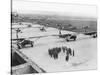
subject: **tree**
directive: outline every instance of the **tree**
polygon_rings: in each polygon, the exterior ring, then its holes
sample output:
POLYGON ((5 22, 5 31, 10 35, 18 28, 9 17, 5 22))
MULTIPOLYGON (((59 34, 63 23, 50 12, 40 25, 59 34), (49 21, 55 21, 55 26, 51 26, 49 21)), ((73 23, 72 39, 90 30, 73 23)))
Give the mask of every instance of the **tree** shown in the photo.
POLYGON ((68 23, 68 27, 71 27, 73 25, 69 24, 68 23))
POLYGON ((11 22, 13 22, 17 19, 18 19, 19 16, 17 12, 11 12, 11 22))

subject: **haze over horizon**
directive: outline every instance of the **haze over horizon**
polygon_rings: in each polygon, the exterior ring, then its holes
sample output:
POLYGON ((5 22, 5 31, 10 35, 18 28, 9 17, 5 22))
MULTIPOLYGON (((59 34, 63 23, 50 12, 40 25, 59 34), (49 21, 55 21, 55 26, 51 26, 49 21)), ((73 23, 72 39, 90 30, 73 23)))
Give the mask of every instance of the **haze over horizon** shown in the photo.
POLYGON ((26 0, 13 0, 12 3, 12 11, 15 12, 21 13, 24 14, 42 14, 46 15, 44 14, 49 15, 47 14, 52 15, 53 14, 54 15, 69 16, 85 17, 93 18, 97 18, 97 10, 96 6, 83 5, 79 5, 73 4, 75 5, 69 4, 64 4, 60 3, 62 4, 58 3, 57 4, 55 3, 51 3, 41 2, 37 2, 30 0, 32 1, 28 0, 30 1, 26 0))

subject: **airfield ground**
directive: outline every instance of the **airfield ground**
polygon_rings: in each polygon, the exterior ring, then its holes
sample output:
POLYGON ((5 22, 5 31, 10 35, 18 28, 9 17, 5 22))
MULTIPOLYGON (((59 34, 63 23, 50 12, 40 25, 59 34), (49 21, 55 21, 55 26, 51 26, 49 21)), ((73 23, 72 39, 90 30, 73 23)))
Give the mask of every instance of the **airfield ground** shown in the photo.
POLYGON ((97 67, 97 38, 92 38, 92 37, 79 33, 81 34, 78 34, 74 32, 63 30, 62 29, 62 34, 66 34, 69 33, 73 34, 77 34, 77 39, 76 41, 66 42, 65 39, 61 38, 57 37, 59 36, 55 36, 53 35, 58 35, 59 33, 58 29, 52 27, 48 27, 46 28, 46 32, 41 32, 39 28, 42 26, 38 25, 31 25, 33 26, 28 28, 27 25, 13 25, 12 28, 16 28, 14 29, 12 29, 12 39, 16 39, 16 34, 15 29, 18 28, 20 28, 22 32, 23 33, 19 33, 19 38, 25 38, 30 39, 30 40, 35 42, 34 47, 30 47, 21 49, 19 50, 30 59, 33 61, 40 67, 47 72, 56 72, 67 71, 84 70, 96 69, 97 67), (65 60, 65 55, 62 51, 59 55, 57 60, 55 60, 48 55, 48 49, 51 48, 56 47, 60 47, 62 46, 66 46, 73 49, 74 51, 75 49, 75 55, 74 57, 70 57, 70 59, 67 63, 65 60), (33 37, 40 37, 38 36, 43 36, 45 37, 37 38, 32 38, 33 37), (32 37, 30 38, 28 37, 32 37))

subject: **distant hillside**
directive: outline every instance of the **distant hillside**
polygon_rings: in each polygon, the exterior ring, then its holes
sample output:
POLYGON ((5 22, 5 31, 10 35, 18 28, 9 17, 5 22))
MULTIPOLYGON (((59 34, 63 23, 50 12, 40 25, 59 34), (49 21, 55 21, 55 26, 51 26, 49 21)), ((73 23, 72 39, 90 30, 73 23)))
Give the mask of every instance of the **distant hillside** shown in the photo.
POLYGON ((89 31, 97 31, 97 20, 94 18, 82 17, 68 16, 64 16, 54 15, 56 14, 52 15, 46 15, 32 14, 18 14, 20 15, 16 18, 15 19, 14 17, 12 22, 28 22, 40 24, 44 25, 48 24, 48 26, 57 27, 56 24, 61 24, 64 28, 65 29, 73 31, 83 32, 85 30, 81 28, 85 27, 86 26, 90 27, 86 30, 89 31))

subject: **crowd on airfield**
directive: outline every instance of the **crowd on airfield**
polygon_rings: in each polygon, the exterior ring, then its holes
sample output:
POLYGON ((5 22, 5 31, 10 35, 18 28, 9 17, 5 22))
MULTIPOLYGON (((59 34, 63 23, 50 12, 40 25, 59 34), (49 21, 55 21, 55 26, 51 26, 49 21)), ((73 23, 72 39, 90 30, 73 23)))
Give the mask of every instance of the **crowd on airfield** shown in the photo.
POLYGON ((56 47, 49 49, 48 48, 48 52, 50 56, 51 57, 55 59, 58 59, 58 56, 61 51, 64 51, 62 52, 66 54, 65 60, 68 61, 69 61, 69 57, 71 56, 75 56, 74 50, 72 50, 72 49, 65 46, 61 46, 63 47, 56 47))

